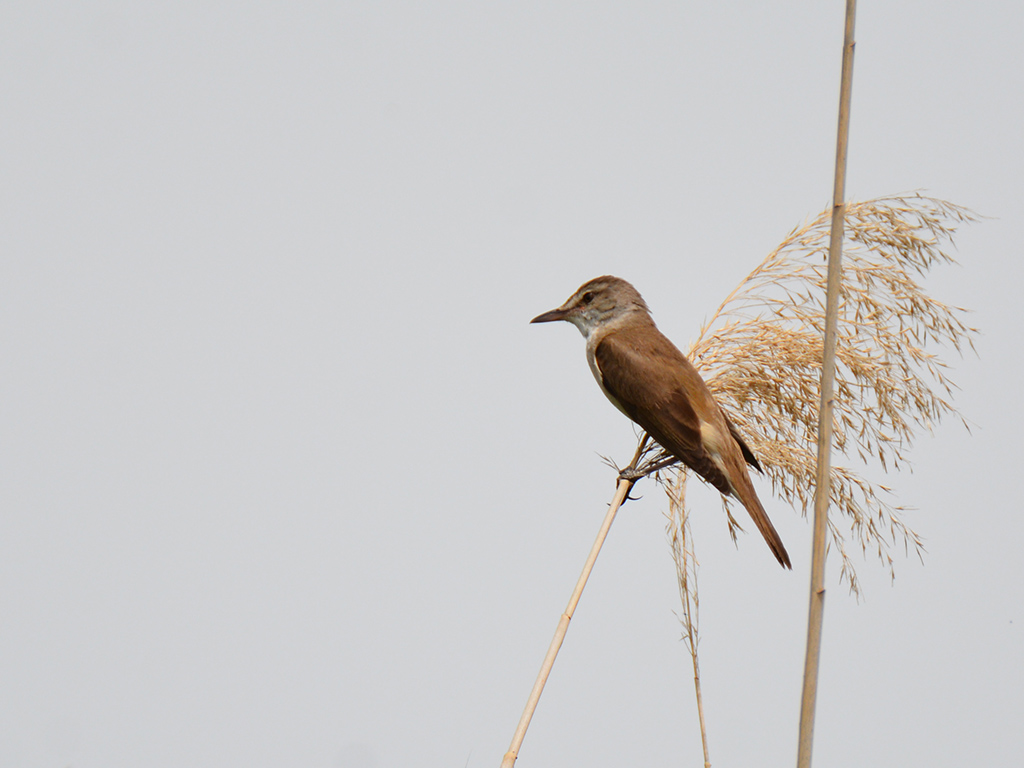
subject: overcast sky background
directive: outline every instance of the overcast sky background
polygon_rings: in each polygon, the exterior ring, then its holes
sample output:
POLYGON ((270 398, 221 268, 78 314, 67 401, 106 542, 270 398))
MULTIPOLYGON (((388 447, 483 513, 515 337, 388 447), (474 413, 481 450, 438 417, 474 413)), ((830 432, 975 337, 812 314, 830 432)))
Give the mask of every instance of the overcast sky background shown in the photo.
MULTIPOLYGON (((635 433, 593 384, 579 334, 569 326, 528 326, 587 279, 610 271, 641 289, 662 329, 684 349, 723 297, 791 228, 830 202, 844 4, 838 1, 758 3, 224 3, 0 3, 0 463, 0 765, 16 767, 324 766, 350 768, 498 766, 615 484, 599 454, 628 462, 635 433)), ((859 10, 848 191, 851 200, 920 189, 991 216, 958 236, 959 267, 941 268, 926 282, 935 297, 974 310, 978 357, 947 352, 971 434, 951 419, 913 449, 913 471, 888 478, 929 550, 925 561, 898 560, 895 584, 873 560, 863 561, 864 600, 848 598, 831 561, 814 759, 822 766, 1024 765, 1024 528, 1019 490, 1024 97, 1023 8, 1019 3, 861 2, 859 10)), ((646 483, 615 522, 520 754, 519 766, 700 765, 700 742, 659 489, 646 483)), ((694 531, 701 559, 702 661, 711 757, 715 766, 794 764, 810 561, 810 525, 759 482, 760 493, 795 562, 783 573, 755 532, 732 546, 716 495, 693 486, 694 531)))

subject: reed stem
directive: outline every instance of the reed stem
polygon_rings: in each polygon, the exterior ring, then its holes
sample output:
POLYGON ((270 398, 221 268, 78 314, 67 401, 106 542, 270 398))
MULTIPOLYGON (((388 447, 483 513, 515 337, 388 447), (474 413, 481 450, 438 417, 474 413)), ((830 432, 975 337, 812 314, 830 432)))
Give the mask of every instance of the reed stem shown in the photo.
POLYGON ((835 369, 839 290, 842 274, 842 249, 845 214, 844 200, 852 84, 856 0, 847 0, 846 9, 833 203, 828 264, 824 342, 817 447, 817 465, 814 504, 814 525, 808 630, 797 761, 797 768, 810 768, 816 703, 825 592, 824 583, 830 490, 832 429, 833 425, 833 389, 835 369))
POLYGON ((511 742, 510 748, 503 757, 501 768, 512 768, 548 677, 584 588, 619 508, 624 503, 630 490, 638 478, 627 478, 622 475, 636 469, 649 441, 646 436, 641 440, 631 464, 620 475, 616 490, 602 524, 595 542, 589 554, 566 609, 561 616, 539 673, 511 742))

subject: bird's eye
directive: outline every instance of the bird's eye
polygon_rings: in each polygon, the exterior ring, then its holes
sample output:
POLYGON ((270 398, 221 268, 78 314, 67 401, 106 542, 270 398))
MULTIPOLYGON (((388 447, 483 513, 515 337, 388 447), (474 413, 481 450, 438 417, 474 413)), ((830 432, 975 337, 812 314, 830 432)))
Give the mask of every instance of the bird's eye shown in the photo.
POLYGON ((585 305, 589 304, 593 301, 594 296, 593 292, 585 292, 581 299, 581 303, 585 305))

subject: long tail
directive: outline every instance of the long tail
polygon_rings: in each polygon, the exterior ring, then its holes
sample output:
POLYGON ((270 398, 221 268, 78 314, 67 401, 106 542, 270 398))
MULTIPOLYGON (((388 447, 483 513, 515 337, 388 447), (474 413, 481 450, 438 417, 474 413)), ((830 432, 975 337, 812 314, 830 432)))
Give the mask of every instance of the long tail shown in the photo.
POLYGON ((741 463, 729 461, 730 477, 733 492, 747 510, 772 552, 784 568, 792 569, 791 561, 780 537, 767 515, 756 494, 745 466, 741 463))

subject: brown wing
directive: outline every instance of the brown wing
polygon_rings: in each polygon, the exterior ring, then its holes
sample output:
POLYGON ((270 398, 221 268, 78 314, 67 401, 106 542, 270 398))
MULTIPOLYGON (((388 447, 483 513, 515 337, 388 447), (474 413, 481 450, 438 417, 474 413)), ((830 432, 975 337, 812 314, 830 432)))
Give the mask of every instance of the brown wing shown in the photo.
POLYGON ((729 494, 732 489, 728 479, 714 463, 704 448, 701 439, 701 423, 697 409, 717 406, 693 366, 677 348, 652 325, 640 329, 628 328, 608 334, 596 347, 595 356, 604 387, 631 419, 642 427, 663 447, 724 494, 729 494))
POLYGON ((744 464, 744 460, 759 468, 757 461, 687 358, 651 324, 629 327, 610 333, 599 342, 594 353, 604 389, 636 423, 643 427, 662 446, 725 495, 735 495, 747 510, 775 556, 784 567, 791 568, 790 559, 779 536, 758 499, 744 464), (701 433, 701 421, 708 423, 714 434, 720 434, 723 419, 737 445, 725 447, 720 457, 721 467, 713 461, 704 446, 701 433))

